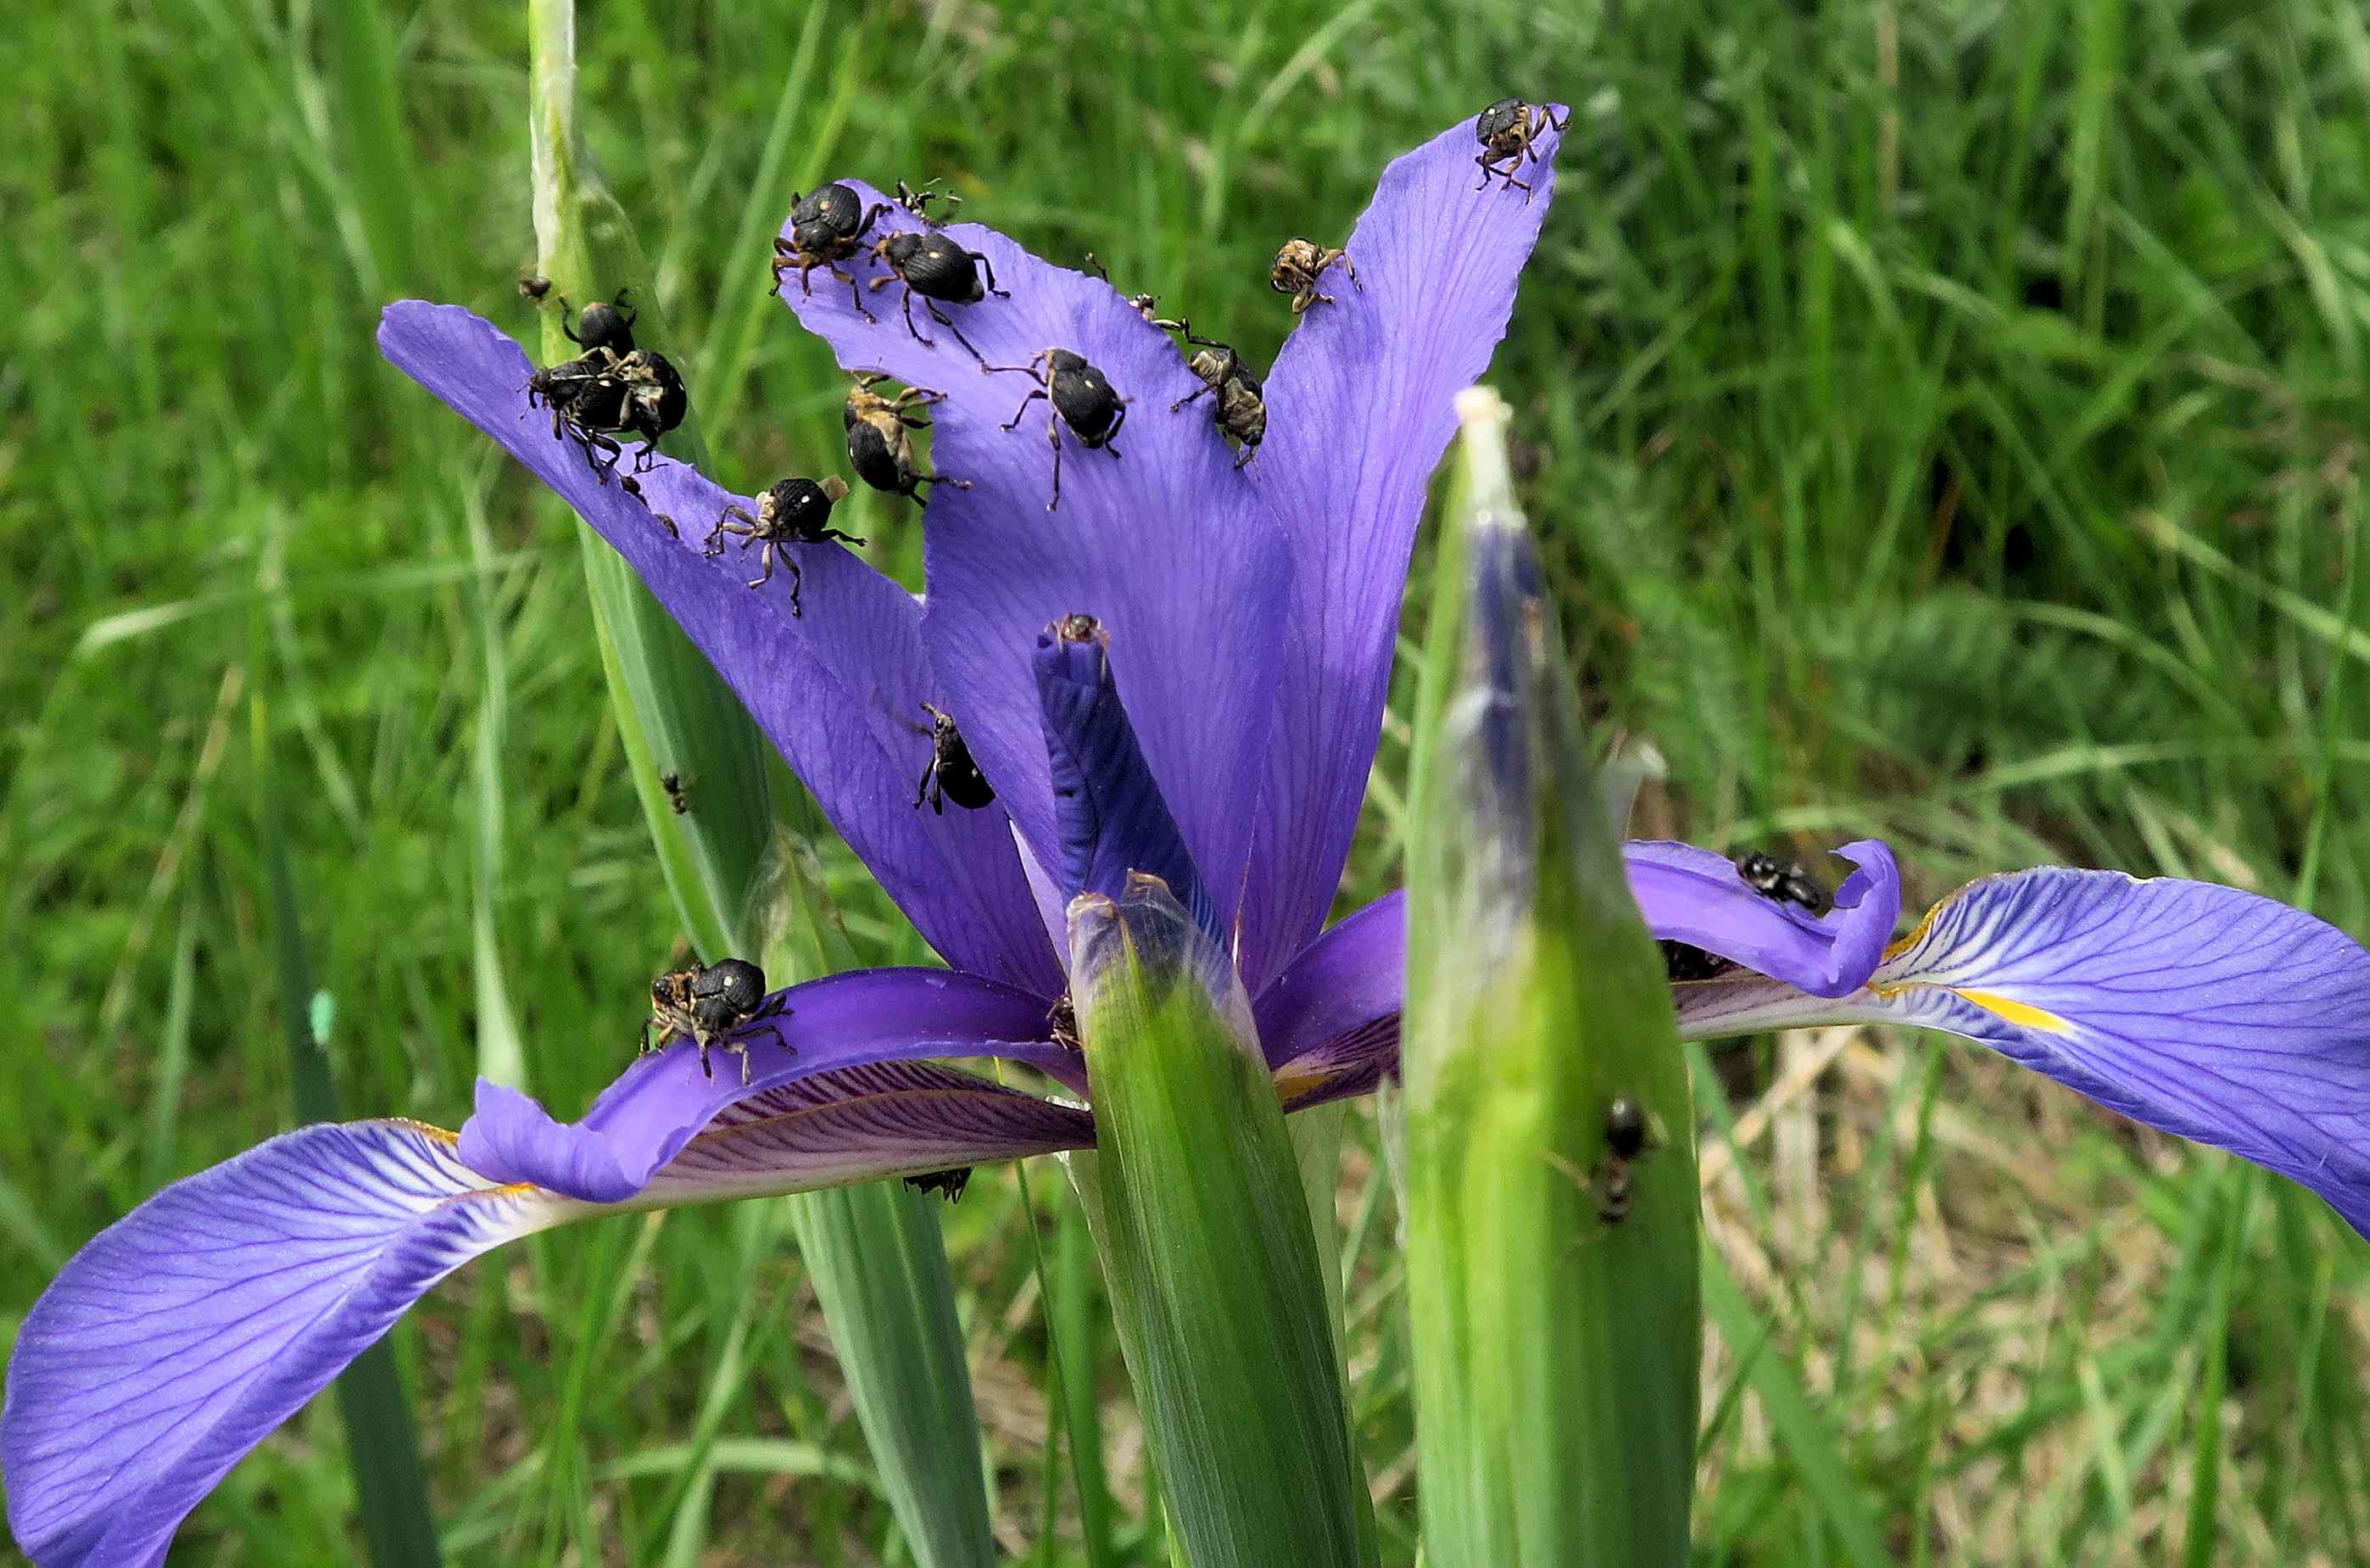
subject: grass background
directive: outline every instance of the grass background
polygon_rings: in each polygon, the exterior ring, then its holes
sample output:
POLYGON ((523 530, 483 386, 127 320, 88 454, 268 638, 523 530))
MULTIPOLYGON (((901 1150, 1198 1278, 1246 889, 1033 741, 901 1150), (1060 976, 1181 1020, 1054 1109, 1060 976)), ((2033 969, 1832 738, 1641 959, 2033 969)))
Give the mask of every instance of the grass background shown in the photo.
MULTIPOLYGON (((949 180, 978 217, 1060 259, 1088 250, 1264 363, 1289 322, 1264 273, 1281 237, 1344 233, 1386 157, 1507 91, 1576 104, 1558 202, 1492 378, 1518 408, 1526 498, 1547 529, 1597 720, 1669 760, 1641 827, 1804 852, 1868 831, 1893 838, 1921 896, 1991 868, 2060 859, 2255 886, 2370 930, 2370 684, 2356 574, 2370 282, 2370 29, 2349 4, 1739 0, 1586 7, 1227 0, 1085 6, 952 0, 781 9, 722 0, 673 9, 587 6, 579 24, 589 134, 648 247, 696 398, 725 481, 742 491, 832 459, 842 381, 765 294, 767 241, 793 193, 834 174, 949 180)), ((478 1063, 514 1050, 547 1101, 576 1106, 627 1057, 647 977, 676 938, 608 713, 567 517, 373 352, 376 307, 402 293, 464 301, 527 336, 513 281, 529 256, 523 11, 461 3, 75 2, 21 17, 0 173, 13 300, 0 314, 0 943, 17 977, 17 1043, 0 1075, 0 1339, 73 1248, 149 1191, 293 1120, 270 865, 284 853, 342 1104, 454 1123, 478 1063)), ((1723 1047, 1698 1059, 1713 1271, 1697 1555, 1706 1562, 2332 1562, 2370 1556, 2363 1366, 2370 1250, 2302 1192, 2142 1133, 1952 1042, 1847 1031, 1723 1047)), ((450 1561, 892 1563, 902 1558, 776 1205, 578 1227, 494 1255, 442 1287, 396 1332, 450 1561)), ((1074 1489, 1048 1465, 1047 1309, 1093 1320, 1083 1275, 1037 1270, 1022 1186, 985 1171, 948 1222, 1007 1547, 1042 1562, 1086 1561, 1074 1489)), ((1344 1172, 1356 1412, 1391 1562, 1413 1556, 1412 1456, 1389 1195, 1362 1124, 1344 1172)), ((327 1401, 263 1446, 191 1519, 175 1562, 298 1564, 347 1560, 353 1490, 327 1401)), ((1097 1366, 1119 1561, 1152 1562, 1140 1451, 1113 1343, 1097 1366)), ((1392 721, 1344 899, 1394 885, 1403 756, 1392 721)), ((850 525, 886 570, 917 570, 916 516, 868 495, 850 525)), ((913 950, 844 854, 831 867, 869 953, 913 950)), ((1065 1197, 1045 1170, 1028 1187, 1059 1260, 1065 1197)))

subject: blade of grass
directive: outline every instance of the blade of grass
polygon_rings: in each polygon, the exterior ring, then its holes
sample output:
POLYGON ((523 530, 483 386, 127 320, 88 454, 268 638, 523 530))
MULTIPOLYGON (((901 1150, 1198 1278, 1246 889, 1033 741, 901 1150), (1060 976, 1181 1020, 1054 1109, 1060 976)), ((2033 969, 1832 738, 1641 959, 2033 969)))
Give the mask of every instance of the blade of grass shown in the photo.
MULTIPOLYGON (((378 1568, 432 1568, 441 1559, 415 1426, 390 1340, 383 1339, 362 1353, 334 1382, 337 1399, 351 1456, 362 1528, 371 1561, 378 1568)), ((301 925, 300 907, 274 795, 270 729, 264 695, 259 690, 249 702, 257 831, 266 857, 282 1023, 298 1117, 305 1123, 335 1120, 338 1111, 325 1038, 316 1036, 312 1025, 314 987, 301 925)))
MULTIPOLYGON (((1753 1357, 1746 1379, 1801 1480, 1812 1505, 1807 1516, 1816 1520, 1855 1568, 1882 1568, 1892 1561, 1883 1536, 1857 1482, 1847 1471, 1840 1442, 1814 1409, 1796 1373, 1783 1359, 1765 1352, 1753 1357)), ((1707 1317, 1732 1349, 1741 1355, 1759 1343, 1767 1332, 1714 1249, 1708 1245, 1703 1250, 1703 1299, 1707 1317)))

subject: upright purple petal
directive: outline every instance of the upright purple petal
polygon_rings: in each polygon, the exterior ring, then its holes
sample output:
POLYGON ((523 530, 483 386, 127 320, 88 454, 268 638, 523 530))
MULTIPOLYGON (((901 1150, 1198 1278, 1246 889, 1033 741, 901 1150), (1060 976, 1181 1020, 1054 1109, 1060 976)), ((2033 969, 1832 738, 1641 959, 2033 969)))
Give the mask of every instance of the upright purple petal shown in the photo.
POLYGON ((1823 917, 1754 892, 1726 856, 1670 841, 1631 841, 1623 847, 1630 884, 1650 929, 1657 939, 1681 940, 1820 997, 1842 997, 1858 989, 1876 968, 1899 918, 1899 876, 1890 851, 1880 840, 1862 840, 1845 845, 1835 852, 1858 866, 1835 893, 1833 908, 1823 917))
POLYGON ((456 1159, 451 1135, 403 1121, 305 1127, 165 1189, 79 1251, 27 1315, 9 1363, 0 1441, 11 1531, 39 1568, 157 1563, 180 1520, 244 1454, 327 1383, 443 1275, 490 1247, 570 1216, 579 1207, 546 1193, 490 1185, 456 1159))
POLYGON ((1266 383, 1268 437, 1249 472, 1292 535, 1294 655, 1275 664, 1277 744, 1269 751, 1253 852, 1258 875, 1245 894, 1242 943, 1247 980, 1254 988, 1320 929, 1345 863, 1379 732, 1410 552, 1431 477, 1455 431, 1453 395, 1482 375, 1513 311, 1516 284, 1552 201, 1558 133, 1546 132, 1523 176, 1536 188, 1533 200, 1497 183, 1476 190, 1478 143, 1468 119, 1391 163, 1346 244, 1363 289, 1337 270, 1325 275, 1335 303, 1313 305, 1295 326, 1266 383))
MULTIPOLYGON (((785 300, 850 370, 875 370, 949 394, 934 409, 932 465, 972 488, 933 487, 926 515, 925 640, 956 721, 1042 861, 1059 859, 1049 775, 1029 660, 1040 628, 1074 610, 1095 613, 1112 631, 1112 658, 1140 743, 1222 918, 1231 924, 1250 843, 1249 804, 1259 790, 1279 643, 1287 643, 1291 563, 1283 530, 1233 460, 1202 400, 1172 414, 1169 405, 1200 388, 1174 343, 1100 281, 1041 261, 991 229, 957 223, 939 231, 987 257, 1007 297, 942 307, 988 363, 1015 366, 1054 346, 1086 356, 1129 402, 1113 456, 1063 430, 1060 509, 1052 513, 1051 407, 1040 398, 1006 431, 1033 384, 1022 375, 991 375, 915 302, 915 325, 934 345, 915 341, 898 309, 903 285, 869 288, 886 270, 869 254, 847 263, 878 321, 864 321, 845 285, 816 271, 811 298, 786 279, 785 300)), ((919 226, 893 205, 875 223, 874 236, 919 226)), ((880 193, 857 185, 869 208, 880 193)))
POLYGON ((1145 764, 1111 674, 1108 633, 1098 627, 1078 637, 1059 623, 1041 633, 1034 656, 1044 744, 1051 767, 1064 903, 1090 891, 1115 899, 1123 895, 1133 872, 1159 877, 1213 940, 1220 939, 1210 900, 1158 786, 1145 764))
POLYGON ((1946 1030, 1975 1040, 2137 1122, 2249 1159, 2318 1192, 2357 1229, 2370 1236, 2370 951, 2325 922, 2259 895, 2207 883, 2051 868, 1984 878, 1941 902, 1855 994, 1822 1001, 1758 976, 1731 976, 1678 988, 1682 1028, 1694 1038, 1764 1028, 1845 1021, 1894 1022, 1946 1030))
POLYGON ((711 1076, 701 1069, 696 1046, 686 1041, 633 1062, 576 1124, 559 1124, 529 1096, 481 1078, 475 1113, 460 1132, 459 1158, 494 1181, 529 1182, 591 1203, 622 1203, 638 1196, 657 1171, 730 1108, 774 1088, 850 1066, 936 1057, 984 1056, 1015 1060, 1078 1082, 1081 1070, 1071 1053, 1048 1042, 1048 1017, 1042 998, 976 975, 919 968, 860 971, 829 976, 781 993, 783 1011, 735 1036, 746 1047, 751 1078, 744 1085, 735 1053, 710 1051, 711 1076))
POLYGON ((529 408, 523 387, 533 367, 522 350, 490 324, 459 307, 405 301, 386 307, 378 338, 385 357, 505 448, 579 512, 630 564, 719 672, 816 797, 829 819, 932 945, 954 965, 1052 993, 1060 986, 1055 954, 1043 943, 1001 810, 932 812, 914 806, 916 783, 932 753, 924 702, 953 700, 932 678, 923 651, 921 607, 903 590, 836 543, 794 547, 802 574, 800 616, 790 615, 787 571, 753 591, 754 563, 736 551, 706 558, 701 543, 728 503, 754 511, 755 502, 722 491, 688 466, 665 459, 639 478, 648 506, 595 478, 574 442, 551 437, 549 410, 529 408), (674 536, 657 520, 673 518, 674 536))
POLYGON ((1405 993, 1405 894, 1393 891, 1335 925, 1300 952, 1255 999, 1253 1007, 1267 1062, 1279 1074, 1329 1071, 1345 1055, 1363 1055, 1363 1045, 1352 1043, 1375 1037, 1379 1022, 1391 1020, 1389 1037, 1394 1043, 1405 993))

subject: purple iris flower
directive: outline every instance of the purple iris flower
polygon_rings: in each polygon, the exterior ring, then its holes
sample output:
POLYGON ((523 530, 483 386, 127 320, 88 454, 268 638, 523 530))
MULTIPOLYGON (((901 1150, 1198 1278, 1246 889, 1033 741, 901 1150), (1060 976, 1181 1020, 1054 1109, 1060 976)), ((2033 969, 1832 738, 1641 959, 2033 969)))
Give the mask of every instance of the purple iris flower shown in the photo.
MULTIPOLYGON (((988 259, 1007 295, 903 316, 901 289, 869 253, 847 262, 865 301, 823 271, 785 298, 844 365, 938 390, 932 465, 972 484, 935 488, 926 513, 926 596, 918 599, 835 544, 797 545, 799 605, 786 573, 754 590, 740 553, 705 555, 701 539, 734 496, 663 456, 628 495, 527 403, 528 357, 491 325, 456 306, 391 306, 379 333, 386 356, 535 471, 623 554, 739 694, 845 838, 950 967, 854 972, 797 986, 747 1035, 748 1081, 729 1055, 708 1078, 689 1043, 634 1061, 574 1124, 491 1082, 458 1135, 400 1119, 301 1128, 166 1189, 88 1244, 28 1314, 9 1366, 0 1448, 15 1538, 39 1565, 157 1562, 181 1518, 227 1470, 448 1272, 500 1242, 592 1214, 791 1192, 1091 1146, 1090 1064, 1052 1024, 1068 986, 1065 912, 1080 894, 1122 898, 1137 872, 1157 875, 1235 971, 1279 1091, 1293 1110, 1369 1090, 1397 1065, 1404 921, 1396 894, 1325 929, 1378 735, 1408 562, 1429 478, 1455 429, 1452 397, 1484 371, 1552 197, 1556 133, 1539 138, 1534 197, 1476 179, 1470 120, 1392 163, 1346 245, 1359 279, 1331 271, 1266 379, 1267 440, 1240 470, 1205 398, 1168 336, 1104 282, 1053 266, 973 224, 939 231, 988 259), (1065 348, 1099 368, 1131 409, 1113 457, 1065 431, 1058 511, 1041 398, 1008 431, 1027 382, 980 368, 1065 348), (981 809, 916 807, 915 783, 932 754, 924 705, 951 716, 996 797, 981 809), (1001 1057, 1060 1087, 1041 1095, 943 1064, 1001 1057)), ((1722 857, 1677 844, 1631 845, 1630 881, 1651 929, 1728 961, 1714 979, 1674 986, 1683 1032, 1697 1038, 1839 1019, 1893 1020, 1966 1033, 2128 1114, 2291 1174, 2370 1230, 2370 953, 2312 917, 2232 889, 2054 869, 1987 879, 1951 897, 1898 945, 1899 885, 1890 851, 1870 840, 1843 847, 1858 868, 1823 916, 1756 894, 1722 857)), ((891 203, 874 236, 920 226, 891 203)))

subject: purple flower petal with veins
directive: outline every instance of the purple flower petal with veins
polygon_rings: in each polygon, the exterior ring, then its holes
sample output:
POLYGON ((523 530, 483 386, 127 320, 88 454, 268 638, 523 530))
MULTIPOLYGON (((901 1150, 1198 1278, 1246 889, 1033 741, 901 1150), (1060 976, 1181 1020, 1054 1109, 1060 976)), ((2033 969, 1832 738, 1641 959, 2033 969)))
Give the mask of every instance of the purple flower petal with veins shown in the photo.
MULTIPOLYGON (((1396 911, 1350 922, 1294 965, 1330 902, 1379 720, 1406 559, 1457 390, 1487 363, 1550 198, 1473 190, 1471 121, 1394 162, 1351 244, 1360 280, 1301 317, 1269 385, 1268 442, 1244 471, 1215 423, 1176 343, 1109 288, 970 224, 939 231, 984 256, 1003 294, 904 318, 902 288, 869 254, 849 262, 873 321, 827 273, 785 297, 845 364, 937 389, 932 464, 971 487, 933 486, 925 513, 926 605, 836 543, 784 546, 800 570, 797 608, 787 571, 754 590, 741 555, 703 548, 726 506, 756 507, 663 455, 627 494, 526 398, 529 358, 493 326, 457 307, 404 301, 385 312, 379 340, 387 358, 519 459, 619 551, 730 684, 848 843, 954 971, 868 971, 791 988, 783 1013, 746 1027, 708 1077, 688 1043, 631 1064, 576 1124, 490 1083, 458 1136, 400 1122, 304 1129, 169 1187, 77 1253, 29 1316, 12 1355, 0 1442, 15 1534, 40 1565, 156 1562, 186 1511, 249 1448, 460 1262, 518 1234, 584 1214, 805 1189, 1089 1145, 1088 1110, 967 1076, 926 1058, 1001 1057, 1084 1093, 1085 1062, 1051 1034, 1071 948, 1068 905, 1175 911, 1177 962, 1195 964, 1245 1033, 1295 1058, 1278 1086, 1295 1107, 1369 1088, 1396 1062, 1398 960, 1377 933, 1396 911), (1087 357, 1127 402, 1110 441, 1085 447, 1026 375, 986 372, 970 349, 1006 367, 1057 347, 1087 357), (930 752, 924 703, 951 714, 997 796, 985 810, 915 811, 912 792, 930 752), (1070 615, 1096 617, 1098 636, 1040 638, 1070 615), (1254 1002, 1263 976, 1297 976, 1254 1002)), ((915 226, 892 205, 874 236, 915 226)))
POLYGON ((1410 554, 1429 481, 1455 430, 1453 395, 1481 377, 1511 317, 1516 284, 1552 204, 1561 133, 1549 130, 1535 143, 1540 161, 1524 175, 1537 193, 1528 202, 1495 184, 1475 190, 1475 122, 1467 120, 1391 163, 1345 244, 1363 287, 1328 286, 1336 303, 1312 306, 1286 341, 1265 385, 1270 433, 1248 472, 1291 536, 1291 624, 1303 647, 1275 672, 1276 732, 1292 741, 1268 752, 1243 918, 1246 980, 1255 988, 1319 931, 1346 861, 1381 725, 1410 554))
POLYGON ((2135 1121, 2246 1158, 2320 1193, 2353 1228, 2370 1236, 2370 952, 2335 927, 2258 894, 2196 882, 2049 868, 1983 878, 1943 901, 1848 993, 1821 997, 1770 974, 1738 972, 1674 987, 1682 1034, 1691 1039, 1851 1020, 1938 1028, 1975 1040, 2135 1121))
MULTIPOLYGON (((757 1022, 704 1074, 688 1043, 632 1063, 576 1124, 490 1083, 458 1136, 400 1121, 305 1128, 167 1188, 79 1251, 28 1315, 11 1356, 0 1435, 11 1529, 38 1565, 157 1562, 180 1518, 229 1468, 452 1268, 502 1240, 584 1214, 811 1189, 1091 1145, 1090 1110, 938 1065, 968 1056, 1005 1059, 1085 1095, 1085 1058, 1053 1038, 1049 1010, 1073 958, 1149 910, 1263 1055, 1293 1110, 1366 1090, 1397 1068, 1404 908, 1396 894, 1324 932, 1375 746, 1409 559, 1429 478, 1455 427, 1452 396, 1486 368, 1552 199, 1557 133, 1539 138, 1534 199, 1475 179, 1470 120, 1391 163, 1320 303, 1300 317, 1266 384, 1267 441, 1241 470, 1204 401, 1175 343, 1104 283, 1050 264, 974 224, 938 230, 986 259, 1003 293, 904 318, 903 288, 869 253, 847 262, 863 303, 824 271, 784 297, 843 364, 938 390, 932 463, 972 487, 933 486, 925 513, 926 604, 836 544, 789 545, 802 581, 795 616, 787 572, 754 591, 738 553, 707 556, 702 542, 732 496, 672 458, 639 476, 641 501, 605 484, 524 395, 529 359, 493 326, 453 306, 393 305, 379 331, 386 357, 525 464, 620 552, 723 675, 857 853, 952 969, 864 971, 793 987, 757 1022), (995 373, 1057 347, 1086 356, 1128 401, 1112 442, 1086 447, 1023 375, 995 373), (922 704, 951 713, 997 797, 985 810, 915 811, 914 784, 931 754, 922 704), (1047 631, 1068 616, 1095 617, 1091 637, 1047 631)), ((2054 870, 1985 880, 1948 900, 1893 949, 1901 891, 1890 851, 1865 840, 1839 851, 1858 866, 1824 915, 1756 894, 1723 857, 1675 843, 1629 845, 1628 881, 1650 928, 1742 966, 1674 989, 1683 1032, 1698 1036, 1846 1019, 1916 1023, 1966 1034, 2129 1115, 2293 1175, 2370 1232, 2370 952, 2310 917, 2231 889, 2054 870)), ((917 226, 892 204, 873 237, 917 226)))

